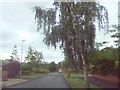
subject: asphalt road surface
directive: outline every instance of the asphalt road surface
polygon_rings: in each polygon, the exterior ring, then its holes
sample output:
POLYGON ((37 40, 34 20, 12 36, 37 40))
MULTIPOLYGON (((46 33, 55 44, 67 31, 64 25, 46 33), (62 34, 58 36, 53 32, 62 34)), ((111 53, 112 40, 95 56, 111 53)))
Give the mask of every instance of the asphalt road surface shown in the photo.
POLYGON ((39 78, 34 79, 26 82, 15 84, 17 85, 13 85, 6 88, 71 88, 69 86, 64 79, 61 73, 53 73, 51 74, 50 74, 46 76, 39 78))

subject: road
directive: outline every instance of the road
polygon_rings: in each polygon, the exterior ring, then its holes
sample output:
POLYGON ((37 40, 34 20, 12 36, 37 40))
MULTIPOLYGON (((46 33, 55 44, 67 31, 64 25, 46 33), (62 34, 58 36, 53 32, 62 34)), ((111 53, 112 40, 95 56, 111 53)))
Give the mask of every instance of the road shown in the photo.
POLYGON ((7 87, 8 88, 69 88, 69 86, 64 79, 61 73, 52 73, 48 75, 43 77, 34 79, 26 82, 21 83, 7 87))

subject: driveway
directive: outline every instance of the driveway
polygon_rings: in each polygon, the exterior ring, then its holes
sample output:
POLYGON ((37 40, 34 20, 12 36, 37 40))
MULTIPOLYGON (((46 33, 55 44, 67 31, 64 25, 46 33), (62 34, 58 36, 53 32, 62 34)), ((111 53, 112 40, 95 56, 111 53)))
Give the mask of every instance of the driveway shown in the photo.
POLYGON ((43 77, 34 79, 29 81, 17 84, 7 87, 8 88, 71 88, 69 86, 64 79, 61 73, 52 73, 48 75, 43 77))

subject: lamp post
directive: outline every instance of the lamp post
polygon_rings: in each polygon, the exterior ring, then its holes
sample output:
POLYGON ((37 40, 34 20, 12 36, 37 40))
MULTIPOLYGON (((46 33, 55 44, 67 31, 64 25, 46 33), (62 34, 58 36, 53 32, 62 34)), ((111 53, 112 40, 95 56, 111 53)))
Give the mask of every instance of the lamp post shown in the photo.
POLYGON ((23 50, 23 42, 26 40, 22 40, 22 44, 21 55, 21 59, 20 63, 21 61, 20 70, 20 77, 22 74, 22 62, 23 50))

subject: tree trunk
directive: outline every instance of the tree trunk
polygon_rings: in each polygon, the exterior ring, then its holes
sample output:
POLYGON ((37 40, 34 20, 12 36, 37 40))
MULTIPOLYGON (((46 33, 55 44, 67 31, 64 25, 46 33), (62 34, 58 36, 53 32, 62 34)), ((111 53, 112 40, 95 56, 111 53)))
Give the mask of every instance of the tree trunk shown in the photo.
POLYGON ((85 40, 81 40, 81 43, 82 49, 80 49, 80 52, 83 63, 84 74, 84 78, 85 84, 84 83, 85 87, 86 88, 90 88, 89 82, 88 71, 87 72, 88 68, 88 62, 87 64, 88 59, 88 56, 85 45, 85 40))
POLYGON ((88 66, 84 60, 83 62, 84 74, 84 82, 85 88, 90 88, 89 81, 88 73, 87 69, 88 67, 86 66, 88 66))
MULTIPOLYGON (((84 56, 86 55, 84 55, 85 47, 85 41, 83 40, 82 39, 81 44, 82 50, 80 50, 81 57, 83 62, 84 75, 85 87, 86 89, 90 88, 89 83, 88 73, 87 68, 87 60, 84 56)), ((75 27, 75 23, 74 25, 75 21, 75 19, 73 13, 74 10, 72 9, 70 4, 68 4, 68 9, 69 7, 70 12, 73 22, 73 30, 74 28, 76 32, 77 31, 75 27)), ((88 57, 87 55, 86 57, 88 57)))

